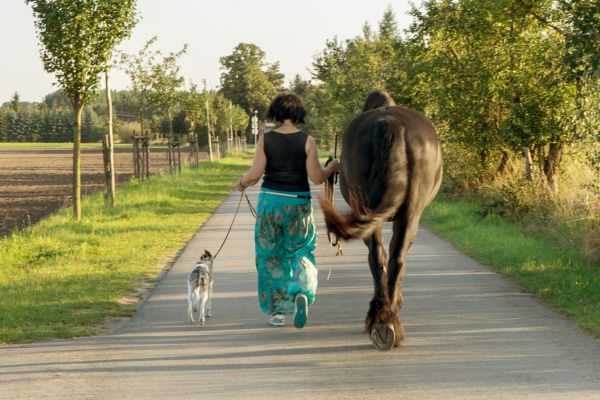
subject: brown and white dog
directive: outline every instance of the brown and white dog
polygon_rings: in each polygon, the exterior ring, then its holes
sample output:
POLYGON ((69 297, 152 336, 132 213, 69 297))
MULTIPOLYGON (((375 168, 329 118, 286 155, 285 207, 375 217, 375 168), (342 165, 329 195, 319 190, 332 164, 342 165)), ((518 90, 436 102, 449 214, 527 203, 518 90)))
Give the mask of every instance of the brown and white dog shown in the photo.
POLYGON ((188 288, 188 322, 196 322, 193 313, 198 312, 198 321, 204 326, 205 317, 211 317, 211 307, 212 303, 211 298, 214 280, 213 275, 213 257, 209 251, 205 250, 204 254, 200 258, 190 273, 187 280, 188 288))

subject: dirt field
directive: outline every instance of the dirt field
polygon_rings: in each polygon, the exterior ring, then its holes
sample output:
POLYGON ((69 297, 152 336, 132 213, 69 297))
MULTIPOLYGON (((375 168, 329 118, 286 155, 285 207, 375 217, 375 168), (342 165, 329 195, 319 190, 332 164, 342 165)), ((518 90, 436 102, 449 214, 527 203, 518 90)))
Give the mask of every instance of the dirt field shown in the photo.
MULTIPOLYGON (((52 212, 71 204, 71 191, 72 151, 68 149, 33 148, 29 149, 0 149, 0 237, 7 235, 14 229, 19 229, 35 223, 52 212)), ((83 148, 81 152, 81 164, 82 196, 104 189, 104 179, 101 148, 83 148)), ((118 185, 128 181, 133 174, 132 150, 128 148, 116 148, 115 153, 115 167, 118 185)), ((151 174, 167 170, 166 149, 151 149, 150 162, 150 170, 151 174)), ((187 165, 187 153, 182 152, 182 164, 187 165)))

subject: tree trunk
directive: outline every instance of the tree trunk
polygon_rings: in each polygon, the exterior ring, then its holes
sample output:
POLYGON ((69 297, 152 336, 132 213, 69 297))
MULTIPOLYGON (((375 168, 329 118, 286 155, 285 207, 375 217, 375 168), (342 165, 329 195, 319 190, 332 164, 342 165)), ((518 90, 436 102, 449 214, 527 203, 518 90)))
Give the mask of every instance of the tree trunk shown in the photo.
POLYGON ((169 107, 167 110, 167 117, 169 121, 169 135, 170 137, 169 142, 173 144, 169 145, 170 159, 173 165, 171 173, 177 173, 175 172, 181 173, 181 168, 179 148, 177 150, 177 157, 176 157, 174 129, 173 128, 171 108, 169 107))
POLYGON ((147 131, 145 135, 145 139, 143 139, 143 162, 145 170, 144 169, 144 174, 145 178, 149 178, 150 172, 150 166, 149 168, 150 160, 150 153, 149 149, 150 141, 149 132, 147 131))
POLYGON ((220 146, 219 135, 217 134, 216 133, 215 137, 213 149, 215 159, 218 160, 221 158, 221 150, 220 146))
POLYGON ((142 109, 140 112, 140 136, 143 136, 144 134, 144 113, 142 109))
POLYGON ((508 162, 510 158, 510 153, 503 149, 501 151, 502 155, 499 166, 498 167, 496 171, 496 175, 500 175, 501 174, 505 171, 508 164, 508 162))
POLYGON ((207 128, 208 141, 209 161, 214 161, 213 153, 212 148, 212 139, 210 123, 210 118, 208 104, 208 100, 206 100, 205 106, 206 110, 207 128))
POLYGON ((549 146, 548 154, 544 162, 544 174, 548 183, 552 188, 556 192, 558 188, 557 175, 556 173, 562 156, 563 144, 559 143, 551 143, 549 146))
POLYGON ((107 133, 104 138, 103 143, 104 166, 106 190, 105 191, 105 204, 111 207, 115 207, 115 183, 114 160, 114 149, 112 104, 112 100, 109 85, 109 79, 108 70, 105 70, 105 75, 106 97, 108 116, 107 133))
POLYGON ((534 151, 532 153, 535 157, 534 163, 535 161, 537 164, 539 173, 542 174, 544 169, 544 161, 546 157, 545 154, 544 149, 544 145, 538 143, 535 147, 534 151))
POLYGON ((73 211, 73 216, 77 221, 81 221, 81 178, 80 173, 81 169, 80 152, 82 120, 83 103, 78 100, 73 102, 73 106, 75 115, 75 130, 74 137, 73 160, 72 183, 73 211))
POLYGON ((489 154, 487 150, 483 149, 481 149, 479 154, 480 158, 480 167, 479 182, 484 184, 485 180, 485 169, 487 165, 488 161, 488 158, 489 154))
POLYGON ((524 157, 525 161, 525 169, 526 179, 529 181, 533 181, 534 176, 533 169, 533 161, 532 161, 530 149, 527 147, 522 147, 522 153, 524 157))
POLYGON ((233 152, 233 144, 231 128, 229 128, 227 132, 227 152, 228 154, 232 152, 233 152))
POLYGON ((132 135, 132 145, 133 165, 133 172, 135 179, 139 178, 138 174, 137 165, 137 157, 136 142, 137 144, 135 137, 135 130, 133 130, 132 135))
POLYGON ((197 167, 196 158, 196 140, 194 134, 194 121, 190 121, 190 131, 188 137, 188 142, 190 143, 189 156, 189 164, 193 167, 197 167))
POLYGON ((231 153, 233 150, 233 141, 234 137, 233 126, 232 117, 233 117, 232 113, 233 113, 232 107, 232 103, 233 102, 229 101, 229 128, 227 133, 228 147, 228 153, 231 153))

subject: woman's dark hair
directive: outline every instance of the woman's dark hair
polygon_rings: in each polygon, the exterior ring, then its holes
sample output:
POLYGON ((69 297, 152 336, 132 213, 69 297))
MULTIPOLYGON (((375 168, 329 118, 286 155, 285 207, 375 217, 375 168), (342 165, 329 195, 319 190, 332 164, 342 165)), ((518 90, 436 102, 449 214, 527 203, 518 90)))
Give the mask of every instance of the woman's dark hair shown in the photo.
POLYGON ((285 93, 277 96, 270 104, 267 114, 267 119, 276 121, 282 123, 287 119, 290 119, 293 124, 303 124, 305 121, 306 111, 300 98, 296 94, 290 93, 285 93))
POLYGON ((370 92, 367 97, 362 111, 364 112, 373 109, 381 107, 390 106, 394 106, 396 105, 394 101, 390 95, 386 92, 382 90, 375 90, 370 92))

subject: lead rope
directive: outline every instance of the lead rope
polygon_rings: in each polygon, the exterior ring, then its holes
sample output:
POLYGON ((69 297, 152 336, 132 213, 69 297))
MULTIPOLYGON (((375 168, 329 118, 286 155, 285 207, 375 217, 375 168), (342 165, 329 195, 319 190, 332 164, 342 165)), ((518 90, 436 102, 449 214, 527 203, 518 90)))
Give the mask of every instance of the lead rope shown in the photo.
POLYGON ((256 212, 249 199, 248 198, 247 194, 243 191, 239 201, 235 212, 233 218, 226 235, 221 245, 213 258, 213 260, 215 260, 226 242, 229 236, 236 218, 243 198, 245 197, 248 203, 251 213, 255 219, 256 217, 256 212))
MULTIPOLYGON (((331 180, 331 201, 335 208, 335 185, 338 181, 339 172, 334 172, 332 177, 327 178, 331 180)), ((331 240, 332 234, 328 231, 328 237, 331 245, 336 247, 336 256, 343 255, 342 246, 339 238, 335 235, 335 242, 331 240)), ((337 158, 338 136, 337 131, 334 135, 334 155, 333 159, 337 158)), ((330 156, 325 165, 327 165, 332 159, 330 156)))

